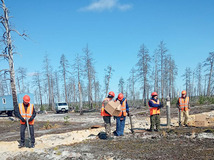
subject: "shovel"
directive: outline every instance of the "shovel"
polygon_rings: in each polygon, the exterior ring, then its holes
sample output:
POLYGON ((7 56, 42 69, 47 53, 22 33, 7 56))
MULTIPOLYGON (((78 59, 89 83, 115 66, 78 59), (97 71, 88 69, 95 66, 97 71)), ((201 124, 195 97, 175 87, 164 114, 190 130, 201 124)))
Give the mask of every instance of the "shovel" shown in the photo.
POLYGON ((30 131, 29 127, 28 118, 26 118, 27 130, 28 134, 28 138, 25 139, 25 146, 29 148, 31 147, 31 140, 30 131))
POLYGON ((132 134, 134 134, 134 132, 133 127, 131 114, 129 114, 129 116, 131 128, 130 131, 131 129, 132 134))
POLYGON ((179 107, 179 113, 178 118, 179 120, 178 119, 179 126, 180 128, 181 124, 181 109, 179 107))

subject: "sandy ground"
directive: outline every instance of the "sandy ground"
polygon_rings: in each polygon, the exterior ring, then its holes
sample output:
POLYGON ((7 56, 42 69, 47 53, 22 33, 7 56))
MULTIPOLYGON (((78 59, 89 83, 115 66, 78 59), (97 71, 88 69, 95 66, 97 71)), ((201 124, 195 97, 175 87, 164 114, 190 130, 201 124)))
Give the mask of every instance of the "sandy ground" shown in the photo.
MULTIPOLYGON (((36 119, 36 123, 40 123, 44 125, 48 122, 55 123, 59 123, 57 128, 43 129, 39 128, 35 131, 35 135, 41 132, 40 136, 36 136, 36 147, 32 149, 26 148, 18 149, 18 141, 4 141, 4 138, 0 142, 0 149, 1 159, 50 159, 120 159, 122 154, 123 146, 129 144, 131 148, 133 147, 133 154, 125 154, 124 158, 121 159, 155 159, 159 157, 156 153, 154 156, 142 155, 141 151, 146 149, 139 144, 145 143, 145 145, 153 144, 158 147, 165 147, 171 143, 175 143, 174 148, 184 145, 186 139, 193 139, 193 141, 188 142, 187 146, 191 145, 195 147, 197 140, 206 139, 204 142, 200 142, 202 147, 208 149, 207 153, 214 153, 214 148, 207 144, 207 142, 214 144, 213 128, 208 128, 200 129, 191 127, 187 129, 184 128, 178 129, 177 117, 172 117, 172 126, 169 128, 165 126, 166 122, 166 118, 162 114, 161 122, 163 130, 161 133, 153 133, 146 131, 150 126, 148 114, 148 110, 143 109, 139 110, 133 109, 131 114, 134 114, 132 118, 135 131, 134 136, 130 131, 130 122, 128 118, 126 119, 125 136, 121 137, 114 137, 113 140, 99 140, 96 135, 105 129, 103 127, 92 129, 90 128, 94 125, 103 125, 103 121, 101 116, 98 115, 101 113, 87 113, 82 116, 76 113, 60 114, 47 114, 37 115, 36 119), (103 155, 98 154, 100 153, 104 153, 103 148, 110 151, 103 155), (70 117, 67 121, 65 126, 65 117, 70 117), (162 141, 163 137, 170 140, 162 141), (135 155, 141 153, 138 157, 135 155), (67 129, 63 129, 64 125, 67 129), (54 132, 46 132, 51 130, 54 132), (58 133, 60 129, 62 133, 58 133), (155 145, 155 141, 159 142, 155 145), (117 149, 121 147, 121 151, 117 149), (106 141, 108 145, 106 147, 106 141)), ((18 128, 18 122, 10 122, 9 117, 0 117, 0 122, 4 122, 13 123, 18 128)), ((214 111, 202 113, 214 117, 214 111)), ((115 122, 112 118, 112 132, 115 128, 115 122)), ((204 107, 205 111, 209 111, 213 106, 207 106, 209 107, 204 107)), ((19 129, 10 135, 19 134, 19 129)), ((175 108, 172 114, 176 115, 177 110, 175 108)), ((195 112, 192 110, 194 113, 198 113, 198 107, 196 107, 195 112)), ((168 155, 164 158, 174 159, 168 155)), ((6 134, 1 132, 1 138, 6 134)), ((192 151, 192 159, 195 153, 192 151)), ((199 155, 204 159, 203 155, 199 155)), ((209 154, 208 155, 208 159, 210 159, 209 154)), ((187 156, 182 158, 189 158, 187 156)))

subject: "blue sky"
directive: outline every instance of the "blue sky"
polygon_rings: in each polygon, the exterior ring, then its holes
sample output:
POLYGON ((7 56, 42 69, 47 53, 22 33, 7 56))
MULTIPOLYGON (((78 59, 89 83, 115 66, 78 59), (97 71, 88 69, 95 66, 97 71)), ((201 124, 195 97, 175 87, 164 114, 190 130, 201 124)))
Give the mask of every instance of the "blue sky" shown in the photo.
MULTIPOLYGON (((149 50, 151 56, 162 39, 165 42, 168 49, 168 53, 172 55, 178 67, 177 87, 180 89, 184 88, 181 76, 184 72, 186 67, 191 67, 193 70, 199 62, 203 62, 207 57, 209 52, 214 51, 214 0, 86 0, 82 1, 78 0, 30 0, 5 0, 6 5, 9 9, 12 17, 11 22, 12 26, 21 32, 23 31, 30 36, 30 39, 24 40, 15 34, 12 35, 14 40, 15 50, 18 54, 14 56, 15 64, 15 68, 22 67, 26 68, 29 74, 39 70, 42 70, 44 55, 48 54, 52 65, 56 70, 59 66, 60 57, 63 53, 69 61, 73 63, 76 54, 83 54, 82 49, 88 44, 90 50, 95 60, 95 68, 97 72, 97 76, 103 87, 104 75, 104 68, 111 64, 115 71, 110 86, 110 90, 117 90, 119 78, 122 77, 126 80, 132 67, 137 63, 137 54, 141 45, 144 43, 149 50)), ((0 61, 2 68, 5 68, 6 64, 4 61, 0 61)))

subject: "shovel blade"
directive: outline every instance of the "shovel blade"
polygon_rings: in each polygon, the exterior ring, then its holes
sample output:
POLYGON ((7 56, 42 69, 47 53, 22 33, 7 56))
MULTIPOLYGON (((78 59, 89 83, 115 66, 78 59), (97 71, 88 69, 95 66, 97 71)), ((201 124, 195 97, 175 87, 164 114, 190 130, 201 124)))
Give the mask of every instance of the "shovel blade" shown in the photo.
POLYGON ((26 140, 25 138, 25 145, 27 148, 31 148, 31 141, 28 137, 26 140))

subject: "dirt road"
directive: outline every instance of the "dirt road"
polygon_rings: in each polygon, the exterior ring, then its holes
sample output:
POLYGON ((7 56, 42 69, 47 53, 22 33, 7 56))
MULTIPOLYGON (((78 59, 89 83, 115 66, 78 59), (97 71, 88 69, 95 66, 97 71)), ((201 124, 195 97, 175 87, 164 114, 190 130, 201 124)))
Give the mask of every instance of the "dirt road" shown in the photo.
MULTIPOLYGON (((36 141, 36 147, 33 149, 23 148, 18 150, 18 142, 13 140, 19 140, 19 122, 9 120, 8 117, 0 117, 0 139, 0 149, 1 159, 72 159, 167 159, 193 159, 197 158, 202 159, 212 159, 212 155, 214 154, 214 127, 200 128, 195 127, 181 128, 177 127, 177 117, 172 118, 173 127, 169 128, 163 127, 166 123, 166 119, 163 114, 161 119, 162 127, 162 131, 159 133, 152 133, 145 130, 149 128, 148 110, 144 109, 137 110, 133 108, 132 113, 134 113, 133 120, 135 131, 135 135, 131 134, 129 120, 126 119, 125 136, 121 137, 115 137, 110 140, 99 140, 96 136, 100 131, 104 131, 104 128, 90 129, 91 126, 96 125, 103 125, 103 121, 101 116, 98 115, 101 113, 87 113, 81 117, 80 115, 75 113, 61 114, 49 114, 37 115, 35 127, 36 141), (71 117, 66 119, 65 117, 71 117)), ((115 121, 112 119, 112 130, 115 130, 115 121)), ((204 107, 206 111, 214 106, 204 107)), ((195 113, 197 113, 199 107, 195 108, 195 113)), ((172 112, 176 115, 176 109, 172 112)), ((214 114, 213 112, 208 112, 214 114)))

